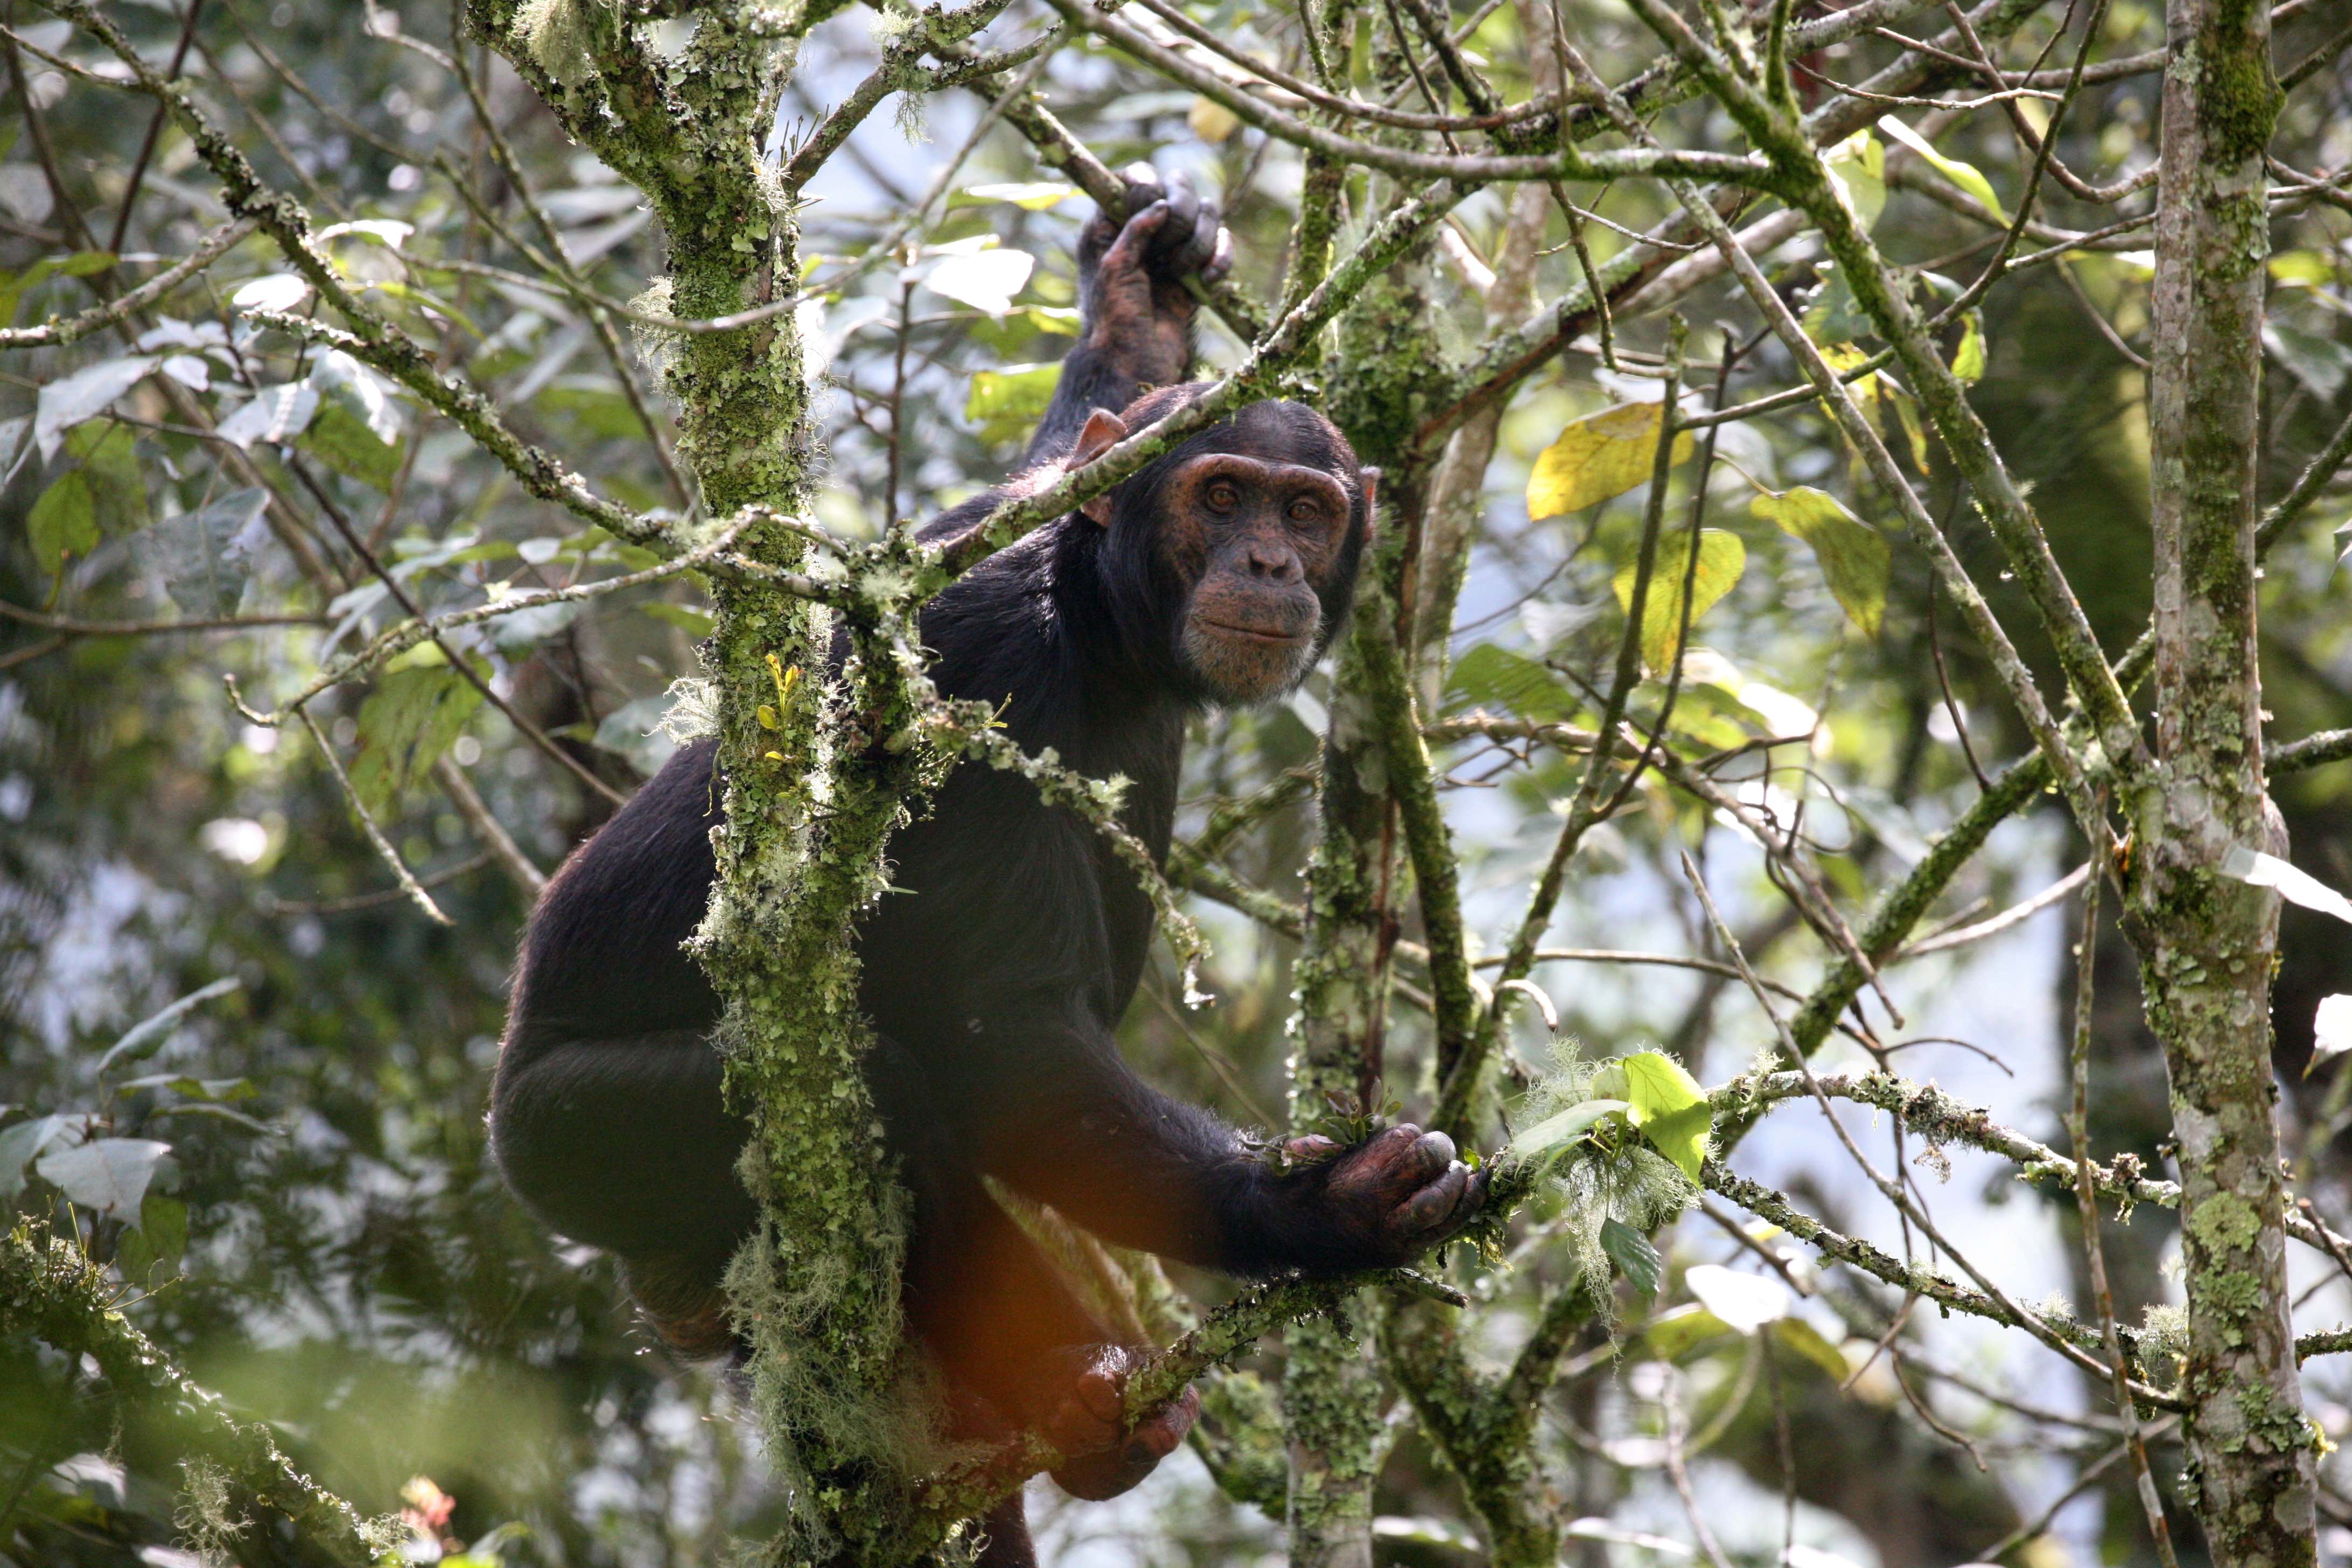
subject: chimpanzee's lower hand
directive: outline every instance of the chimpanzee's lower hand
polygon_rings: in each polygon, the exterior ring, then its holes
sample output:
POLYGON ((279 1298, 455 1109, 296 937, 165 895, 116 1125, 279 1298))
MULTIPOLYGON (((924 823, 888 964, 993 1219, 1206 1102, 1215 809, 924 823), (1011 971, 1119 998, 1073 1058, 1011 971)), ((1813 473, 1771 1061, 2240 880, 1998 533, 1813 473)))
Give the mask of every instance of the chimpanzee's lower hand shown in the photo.
POLYGON ((1085 228, 1078 249, 1079 295, 1086 346, 1116 357, 1137 382, 1149 385, 1169 384, 1182 379, 1191 359, 1191 331, 1196 305, 1185 279, 1217 280, 1231 267, 1233 238, 1222 224, 1216 203, 1198 196, 1188 175, 1180 171, 1162 180, 1149 164, 1138 163, 1121 173, 1128 194, 1126 215, 1099 211, 1085 228))
POLYGON ((1122 1345, 1104 1344, 1073 1350, 1076 1377, 1045 1423, 1044 1436, 1072 1460, 1052 1473, 1058 1487, 1084 1500, 1104 1500, 1132 1489, 1181 1444, 1199 1415, 1199 1393, 1189 1385, 1178 1398, 1128 1429, 1125 1406, 1125 1382, 1140 1363, 1139 1353, 1122 1345))
POLYGON ((1325 1160, 1291 1178, 1308 1187, 1328 1229, 1328 1245, 1346 1257, 1348 1268, 1402 1267, 1459 1232, 1481 1210, 1488 1179, 1455 1158, 1455 1146, 1447 1135, 1406 1123, 1390 1127, 1348 1150, 1320 1137, 1294 1140, 1285 1149, 1294 1161, 1325 1160))

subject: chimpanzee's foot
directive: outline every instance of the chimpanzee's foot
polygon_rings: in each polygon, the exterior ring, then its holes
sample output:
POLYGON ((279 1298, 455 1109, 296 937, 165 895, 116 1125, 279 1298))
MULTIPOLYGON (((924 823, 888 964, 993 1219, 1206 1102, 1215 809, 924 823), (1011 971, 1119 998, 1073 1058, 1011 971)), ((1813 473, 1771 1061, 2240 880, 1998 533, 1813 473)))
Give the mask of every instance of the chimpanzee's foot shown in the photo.
POLYGON ((1127 1428, 1124 1398, 1125 1382, 1141 1360, 1136 1352, 1119 1345, 1098 1345, 1080 1351, 1076 1381, 1044 1427, 1044 1436, 1072 1460, 1052 1473, 1055 1480, 1068 1494, 1087 1500, 1104 1500, 1134 1488, 1182 1441, 1199 1414, 1199 1394, 1190 1386, 1174 1401, 1146 1416, 1131 1431, 1127 1428))

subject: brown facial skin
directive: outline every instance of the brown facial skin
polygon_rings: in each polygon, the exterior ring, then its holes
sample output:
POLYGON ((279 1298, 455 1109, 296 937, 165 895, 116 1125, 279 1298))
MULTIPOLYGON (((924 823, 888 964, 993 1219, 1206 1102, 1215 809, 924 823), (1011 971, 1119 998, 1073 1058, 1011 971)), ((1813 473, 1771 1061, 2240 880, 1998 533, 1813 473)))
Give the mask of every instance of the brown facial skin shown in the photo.
MULTIPOLYGON (((1213 451, 1187 458, 1166 478, 1159 493, 1159 551, 1174 578, 1192 584, 1178 637, 1179 653, 1210 697, 1222 705, 1242 705, 1279 696, 1302 679, 1316 653, 1324 609, 1318 591, 1327 585, 1341 552, 1355 503, 1340 478, 1320 468, 1213 451)), ((1082 432, 1071 466, 1081 466, 1126 435, 1125 425, 1115 416, 1097 410, 1082 432)), ((1103 496, 1081 509, 1099 524, 1109 521, 1112 503, 1103 496)))

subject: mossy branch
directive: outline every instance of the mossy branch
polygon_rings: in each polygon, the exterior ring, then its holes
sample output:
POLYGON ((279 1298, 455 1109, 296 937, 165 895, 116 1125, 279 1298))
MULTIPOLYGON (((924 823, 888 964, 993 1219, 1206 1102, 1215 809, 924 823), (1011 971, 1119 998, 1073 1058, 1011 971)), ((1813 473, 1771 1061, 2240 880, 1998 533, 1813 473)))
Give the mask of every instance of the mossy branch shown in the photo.
POLYGON ((396 1524, 367 1519, 349 1502, 316 1483, 280 1448, 266 1425, 234 1415, 220 1396, 194 1383, 163 1351, 129 1321, 119 1307, 113 1279, 76 1245, 28 1224, 22 1224, 0 1240, 0 1333, 38 1341, 71 1357, 87 1357, 97 1364, 112 1394, 169 1430, 178 1444, 222 1467, 237 1486, 288 1520, 301 1538, 331 1563, 354 1565, 392 1562, 399 1533, 396 1524))

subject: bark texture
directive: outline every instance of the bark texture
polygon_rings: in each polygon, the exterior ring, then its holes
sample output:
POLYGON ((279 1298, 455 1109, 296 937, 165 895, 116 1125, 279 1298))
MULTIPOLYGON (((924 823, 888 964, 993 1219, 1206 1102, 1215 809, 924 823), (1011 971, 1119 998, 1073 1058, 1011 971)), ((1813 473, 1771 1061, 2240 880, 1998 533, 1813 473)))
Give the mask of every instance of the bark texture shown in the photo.
POLYGON ((2281 1568, 2315 1562, 2315 1429, 2302 1409, 2291 1321, 2268 1003, 2278 915, 2276 896, 2223 874, 2232 849, 2284 851, 2264 790, 2256 647, 2256 432, 2260 401, 2260 331, 2268 238, 2263 155, 2281 97, 2270 68, 2266 0, 2168 0, 2151 385, 2158 765, 2137 793, 2133 903, 2149 1019, 2166 1047, 2181 1178, 2189 1325, 2181 1390, 2189 1401, 2189 1492, 2218 1563, 2281 1568))

